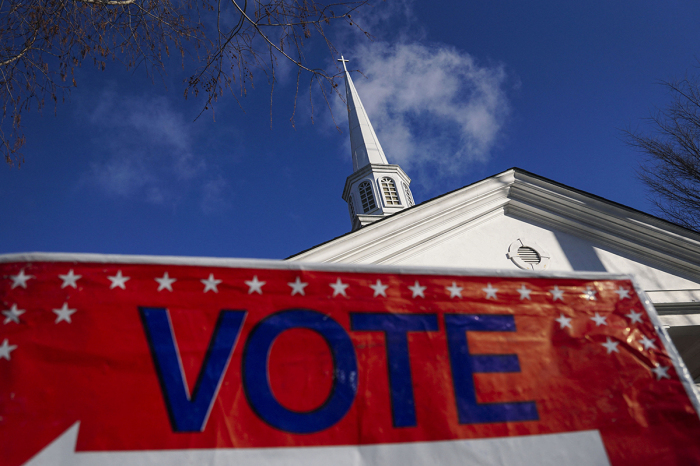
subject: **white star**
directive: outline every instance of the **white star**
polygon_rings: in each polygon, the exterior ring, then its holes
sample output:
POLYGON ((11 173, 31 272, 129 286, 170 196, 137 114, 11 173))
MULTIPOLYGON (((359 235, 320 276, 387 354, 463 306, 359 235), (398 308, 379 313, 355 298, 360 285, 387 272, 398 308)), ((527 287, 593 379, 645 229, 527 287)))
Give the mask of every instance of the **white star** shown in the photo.
POLYGON ((669 367, 667 366, 657 365, 654 369, 650 370, 656 375, 658 381, 662 378, 671 378, 668 374, 669 367))
POLYGON ((641 336, 640 342, 644 347, 647 351, 651 348, 652 348, 656 349, 655 342, 654 344, 655 339, 650 339, 648 338, 644 335, 641 336))
POLYGON ((583 292, 584 296, 587 300, 595 300, 597 292, 592 288, 591 287, 587 287, 587 290, 583 292))
POLYGON ((642 323, 642 313, 638 313, 633 310, 630 310, 630 312, 631 313, 624 315, 630 319, 632 324, 637 323, 642 323))
POLYGON ((27 287, 27 282, 30 278, 34 278, 34 276, 24 274, 24 269, 22 269, 19 274, 15 275, 10 275, 10 278, 13 282, 11 289, 13 289, 19 286, 26 289, 27 287))
POLYGON ((2 345, 0 345, 0 358, 4 358, 8 360, 11 360, 10 352, 16 349, 18 345, 9 345, 8 339, 6 337, 3 341, 2 345))
POLYGON ((4 325, 10 322, 14 322, 18 324, 20 323, 19 316, 25 313, 27 311, 20 309, 18 309, 16 304, 13 304, 9 310, 2 310, 2 314, 6 317, 3 323, 4 325))
POLYGON ((200 282, 204 284, 205 286, 203 292, 205 293, 211 290, 215 292, 216 293, 218 293, 218 289, 217 286, 223 281, 220 279, 215 279, 212 272, 211 274, 210 272, 208 279, 200 279, 200 282))
POLYGON ((83 276, 74 274, 73 269, 70 269, 68 274, 59 274, 58 277, 63 280, 62 286, 61 287, 62 289, 70 285, 72 288, 77 288, 77 280, 83 276))
POLYGON ((548 291, 552 294, 553 300, 554 301, 558 300, 562 300, 563 302, 563 298, 564 290, 560 290, 557 285, 552 289, 548 291))
POLYGON ((418 281, 415 281, 414 285, 408 287, 412 292, 412 298, 416 298, 418 296, 424 298, 424 290, 428 287, 424 286, 421 286, 418 281))
POLYGON ((375 285, 369 285, 374 291, 374 297, 376 297, 380 295, 386 297, 386 290, 388 287, 388 285, 385 285, 378 279, 375 285))
POLYGON ((560 329, 566 328, 564 327, 572 328, 571 321, 573 320, 570 318, 568 318, 562 313, 558 319, 554 320, 560 324, 560 329))
POLYGON ((457 297, 462 298, 462 294, 461 293, 463 289, 463 287, 461 287, 457 286, 455 282, 452 282, 452 285, 449 287, 445 287, 446 289, 450 294, 450 298, 454 298, 457 297))
POLYGON ((498 288, 493 288, 491 284, 489 282, 487 286, 487 287, 482 289, 486 294, 486 299, 491 299, 489 298, 497 299, 496 293, 498 292, 498 288))
POLYGON ((304 288, 309 285, 307 284, 309 283, 301 282, 300 277, 296 277, 296 278, 295 282, 288 282, 288 287, 289 285, 292 289, 291 295, 293 296, 298 293, 302 295, 303 296, 305 295, 304 288))
POLYGON ((591 317, 590 320, 593 320, 596 324, 596 326, 604 325, 608 325, 606 321, 607 316, 600 316, 598 312, 596 312, 594 317, 591 317))
POLYGON ((68 323, 72 323, 71 319, 71 315, 76 312, 76 309, 69 309, 67 303, 64 302, 62 308, 58 309, 53 309, 53 311, 57 316, 55 322, 56 324, 62 321, 64 321, 68 323))
POLYGON ((108 276, 108 279, 112 282, 110 288, 111 289, 118 287, 122 289, 125 289, 125 282, 129 280, 131 278, 129 277, 123 276, 121 270, 119 270, 115 276, 108 276))
POLYGON ((249 288, 248 294, 253 294, 251 293, 255 292, 262 295, 262 287, 267 283, 264 281, 259 281, 257 275, 255 275, 252 280, 246 281, 244 282, 249 288))
POLYGON ((618 352, 619 354, 619 349, 618 351, 617 347, 619 344, 619 342, 615 342, 610 339, 610 337, 607 337, 606 343, 602 343, 601 346, 605 347, 607 351, 607 354, 611 354, 613 352, 618 352))
POLYGON ((333 293, 333 297, 337 296, 338 294, 342 294, 342 295, 347 297, 345 291, 349 286, 349 285, 342 282, 340 278, 339 277, 335 283, 328 284, 332 289, 333 287, 334 292, 333 293))
POLYGON ((159 278, 155 278, 155 279, 159 284, 157 291, 161 292, 164 288, 171 292, 173 291, 172 286, 172 284, 178 279, 172 278, 170 278, 168 272, 166 271, 163 276, 164 277, 159 278))
POLYGON ((618 294, 619 298, 619 300, 621 300, 625 298, 630 298, 629 293, 630 289, 626 289, 621 286, 614 292, 618 294))
POLYGON ((520 294, 520 300, 526 299, 531 300, 530 296, 531 290, 525 287, 524 283, 519 290, 516 291, 520 294))

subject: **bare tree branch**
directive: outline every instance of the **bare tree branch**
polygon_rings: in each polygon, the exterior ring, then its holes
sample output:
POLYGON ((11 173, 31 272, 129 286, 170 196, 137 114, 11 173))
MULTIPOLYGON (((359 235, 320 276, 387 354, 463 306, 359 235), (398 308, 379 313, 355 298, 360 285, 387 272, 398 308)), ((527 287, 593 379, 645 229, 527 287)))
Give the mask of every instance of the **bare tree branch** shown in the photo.
POLYGON ((666 218, 685 227, 700 231, 700 83, 697 78, 690 77, 676 82, 663 82, 673 98, 667 108, 650 117, 649 121, 653 130, 649 133, 625 130, 626 143, 642 152, 644 159, 637 172, 640 179, 647 185, 656 208, 666 218))
POLYGON ((127 5, 132 4, 136 2, 136 0, 126 0, 122 1, 108 0, 74 0, 76 1, 93 4, 102 5, 108 5, 112 6, 117 5, 127 5))
POLYGON ((334 21, 357 28, 369 37, 352 19, 352 13, 368 4, 368 0, 353 0, 329 3, 315 0, 179 0, 0 0, 0 101, 2 105, 0 124, 0 149, 8 165, 21 164, 22 157, 19 151, 25 141, 21 121, 22 113, 33 108, 42 109, 49 98, 55 108, 77 84, 74 71, 87 60, 101 70, 105 70, 109 61, 115 61, 130 69, 144 65, 148 74, 165 72, 164 60, 174 50, 183 57, 183 66, 192 65, 190 77, 185 84, 184 97, 205 95, 202 111, 212 109, 215 102, 228 89, 242 108, 241 96, 254 86, 254 75, 261 72, 271 87, 270 106, 277 78, 278 57, 292 63, 298 70, 291 120, 293 125, 301 74, 308 75, 310 87, 317 86, 328 105, 329 91, 337 92, 337 69, 330 73, 309 63, 303 51, 309 40, 324 41, 331 56, 338 54, 323 29, 334 21))

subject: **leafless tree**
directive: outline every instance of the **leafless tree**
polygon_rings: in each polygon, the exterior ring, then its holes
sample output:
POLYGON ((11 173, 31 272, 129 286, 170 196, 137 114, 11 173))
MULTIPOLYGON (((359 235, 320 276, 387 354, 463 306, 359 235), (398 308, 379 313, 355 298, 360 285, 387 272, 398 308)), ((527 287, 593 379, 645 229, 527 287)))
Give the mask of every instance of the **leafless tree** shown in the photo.
POLYGON ((113 61, 131 69, 141 65, 150 73, 165 72, 165 60, 173 52, 181 56, 184 64, 191 66, 191 76, 185 84, 185 95, 202 95, 205 99, 203 110, 209 109, 224 92, 229 91, 238 99, 253 83, 254 73, 261 72, 273 91, 278 60, 289 60, 297 69, 295 108, 301 78, 319 87, 325 99, 336 87, 337 68, 329 71, 310 65, 304 52, 308 42, 315 39, 324 43, 332 55, 338 55, 326 33, 326 28, 335 21, 359 28, 352 17, 356 10, 367 5, 368 0, 341 1, 334 3, 312 0, 0 0, 0 97, 2 104, 2 118, 0 122, 0 149, 9 165, 22 163, 20 149, 25 141, 21 122, 22 112, 57 104, 65 99, 73 86, 77 86, 74 70, 86 61, 103 70, 113 61))
POLYGON ((663 84, 669 89, 672 99, 667 108, 658 112, 650 118, 653 130, 649 133, 626 131, 626 139, 629 144, 639 150, 644 156, 644 160, 640 165, 638 176, 648 186, 653 201, 661 214, 668 219, 685 227, 700 231, 700 81, 695 77, 663 84))

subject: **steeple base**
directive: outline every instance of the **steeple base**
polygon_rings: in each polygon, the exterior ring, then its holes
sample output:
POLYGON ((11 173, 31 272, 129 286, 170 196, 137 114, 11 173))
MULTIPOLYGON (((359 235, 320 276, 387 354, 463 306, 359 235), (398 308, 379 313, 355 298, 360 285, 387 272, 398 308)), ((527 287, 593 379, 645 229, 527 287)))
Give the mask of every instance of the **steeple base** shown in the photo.
POLYGON ((366 215, 361 214, 357 215, 352 220, 352 232, 359 229, 385 217, 389 215, 366 215))

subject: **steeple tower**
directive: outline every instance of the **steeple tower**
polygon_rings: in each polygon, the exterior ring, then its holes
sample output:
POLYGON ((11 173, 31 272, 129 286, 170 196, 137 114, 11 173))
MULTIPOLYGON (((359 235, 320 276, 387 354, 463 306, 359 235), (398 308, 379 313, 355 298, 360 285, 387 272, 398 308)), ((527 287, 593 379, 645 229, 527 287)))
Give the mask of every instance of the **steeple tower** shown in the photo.
POLYGON ((345 73, 346 95, 353 166, 354 173, 347 178, 342 198, 348 203, 353 231, 382 218, 414 205, 413 198, 409 187, 411 180, 398 165, 389 164, 347 69, 345 63, 349 61, 342 57, 338 61, 342 62, 345 73))

